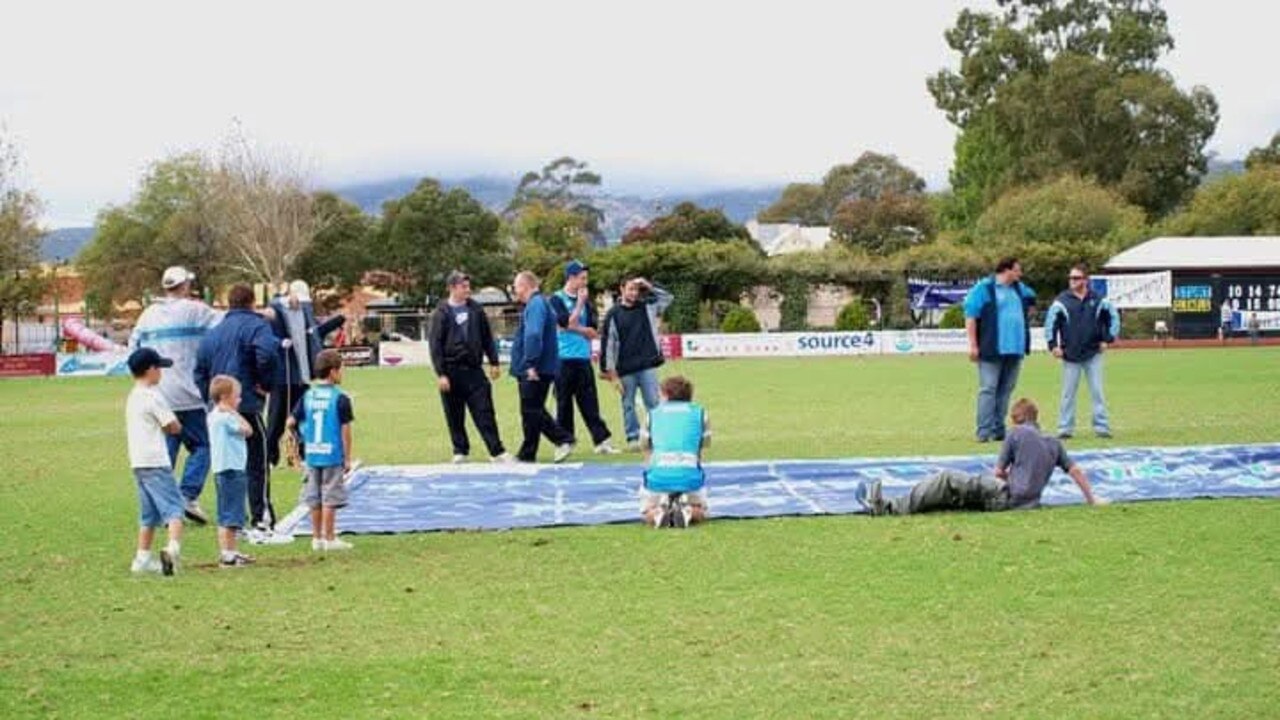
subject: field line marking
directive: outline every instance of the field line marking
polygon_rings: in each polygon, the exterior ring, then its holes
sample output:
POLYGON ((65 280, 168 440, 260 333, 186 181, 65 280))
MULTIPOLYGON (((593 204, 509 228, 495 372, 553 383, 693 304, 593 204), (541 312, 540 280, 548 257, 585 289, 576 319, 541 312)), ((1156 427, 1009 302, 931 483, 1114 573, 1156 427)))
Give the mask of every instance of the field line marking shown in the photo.
POLYGON ((796 499, 808 505, 816 514, 831 514, 813 499, 801 494, 786 478, 782 473, 778 471, 776 462, 770 462, 768 465, 768 471, 771 476, 776 479, 786 492, 796 499))

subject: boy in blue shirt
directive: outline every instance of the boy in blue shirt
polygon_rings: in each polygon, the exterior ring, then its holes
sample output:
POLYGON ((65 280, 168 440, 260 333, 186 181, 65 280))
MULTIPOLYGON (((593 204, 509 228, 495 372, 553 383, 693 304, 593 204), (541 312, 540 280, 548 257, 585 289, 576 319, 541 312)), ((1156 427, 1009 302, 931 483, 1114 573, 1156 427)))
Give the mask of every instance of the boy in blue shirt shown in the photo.
POLYGON ((339 389, 343 369, 342 356, 335 350, 329 349, 317 354, 315 371, 315 382, 295 406, 288 424, 290 429, 298 432, 305 459, 305 482, 301 499, 310 508, 313 533, 312 551, 338 551, 351 549, 352 545, 336 538, 335 524, 337 510, 348 503, 344 476, 351 467, 353 410, 350 398, 339 389))
POLYGON ((706 411, 693 401, 693 384, 683 377, 674 376, 662 381, 660 388, 662 402, 650 413, 648 434, 643 437, 647 467, 640 490, 641 510, 646 522, 654 527, 685 527, 705 520, 708 512, 705 476, 702 466, 702 452, 710 443, 711 433, 706 411))
POLYGON ((253 435, 252 427, 238 412, 241 399, 241 387, 239 381, 228 375, 218 375, 211 382, 209 392, 214 407, 207 417, 210 445, 211 466, 215 476, 217 492, 217 537, 221 567, 234 568, 251 564, 254 560, 251 556, 237 552, 236 533, 245 526, 247 491, 247 439, 253 435))

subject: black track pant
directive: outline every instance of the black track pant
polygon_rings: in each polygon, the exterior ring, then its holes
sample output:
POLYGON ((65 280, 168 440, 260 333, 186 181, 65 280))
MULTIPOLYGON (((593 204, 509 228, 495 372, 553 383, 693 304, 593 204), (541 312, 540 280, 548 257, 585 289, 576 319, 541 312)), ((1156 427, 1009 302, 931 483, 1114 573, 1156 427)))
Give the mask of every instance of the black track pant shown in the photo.
POLYGON ((575 435, 575 418, 574 405, 575 401, 591 436, 593 445, 599 445, 610 438, 611 434, 600 414, 596 382, 591 363, 585 360, 563 360, 561 367, 561 371, 555 380, 555 390, 557 406, 557 423, 571 435, 575 435))
POLYGON ((525 462, 535 462, 541 436, 545 435, 555 446, 573 442, 573 437, 559 425, 546 409, 546 402, 554 380, 550 378, 541 378, 535 382, 523 378, 519 383, 523 436, 523 441, 516 459, 525 462))
POLYGON ((440 393, 454 454, 466 456, 470 454, 470 442, 465 423, 467 410, 470 410, 472 419, 491 457, 497 457, 505 452, 499 433, 493 401, 491 385, 482 368, 475 367, 448 367, 444 373, 450 384, 450 393, 440 393))
POLYGON ((270 471, 267 461, 267 448, 268 440, 261 415, 256 413, 251 414, 241 413, 242 417, 251 425, 253 435, 246 440, 248 453, 246 468, 251 525, 262 523, 268 526, 273 526, 276 519, 275 509, 271 501, 270 480, 270 471))

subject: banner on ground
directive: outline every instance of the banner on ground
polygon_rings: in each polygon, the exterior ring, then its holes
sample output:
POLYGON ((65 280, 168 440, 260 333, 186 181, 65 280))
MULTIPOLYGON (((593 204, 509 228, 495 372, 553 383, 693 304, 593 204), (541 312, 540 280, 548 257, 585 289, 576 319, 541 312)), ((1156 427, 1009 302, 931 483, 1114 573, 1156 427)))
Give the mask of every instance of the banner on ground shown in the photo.
POLYGON ((1172 301, 1172 273, 1168 271, 1163 272, 1099 276, 1092 278, 1091 285, 1095 292, 1107 298, 1116 309, 1170 308, 1172 301))
POLYGON ((30 354, 0 355, 0 378, 7 377, 51 376, 56 372, 56 359, 54 353, 28 353, 30 354))
POLYGON ((57 354, 57 376, 126 376, 130 374, 127 363, 128 352, 100 352, 91 353, 57 354))

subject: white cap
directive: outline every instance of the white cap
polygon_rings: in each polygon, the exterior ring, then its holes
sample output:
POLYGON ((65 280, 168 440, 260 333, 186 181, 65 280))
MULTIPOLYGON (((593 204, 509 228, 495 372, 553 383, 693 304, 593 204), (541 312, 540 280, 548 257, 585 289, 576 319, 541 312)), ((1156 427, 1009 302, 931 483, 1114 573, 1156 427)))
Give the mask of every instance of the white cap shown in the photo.
POLYGON ((188 282, 194 281, 196 278, 195 274, 190 272, 186 268, 179 266, 173 266, 166 269, 162 277, 162 287, 165 289, 172 289, 188 282))
POLYGON ((302 280, 294 280, 289 285, 289 294, 295 298, 298 302, 311 302, 311 297, 308 284, 302 280))

